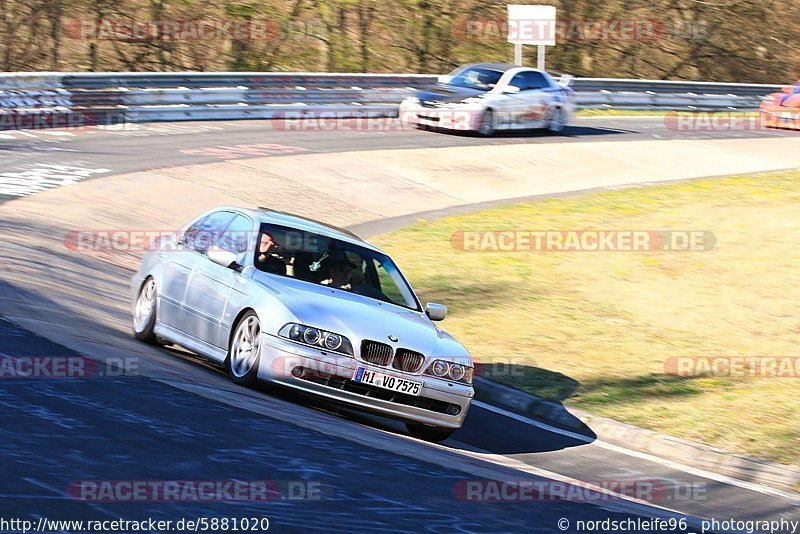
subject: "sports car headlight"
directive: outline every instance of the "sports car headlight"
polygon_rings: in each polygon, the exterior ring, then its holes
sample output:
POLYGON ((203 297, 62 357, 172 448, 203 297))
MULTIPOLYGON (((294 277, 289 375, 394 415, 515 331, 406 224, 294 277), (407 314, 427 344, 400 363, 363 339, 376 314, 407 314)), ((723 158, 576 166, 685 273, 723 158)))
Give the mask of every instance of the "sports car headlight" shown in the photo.
POLYGON ((436 360, 431 367, 431 370, 434 375, 438 377, 443 377, 447 375, 449 370, 449 365, 442 360, 436 360))
POLYGON ((278 334, 279 336, 301 344, 311 346, 345 354, 352 356, 354 354, 351 342, 344 336, 305 325, 294 323, 288 323, 281 328, 278 334))
POLYGON ((427 369, 424 374, 435 377, 447 379, 456 382, 467 384, 472 384, 474 371, 472 367, 452 362, 448 362, 444 360, 435 360, 427 369))
POLYGON ((451 380, 457 381, 461 380, 465 377, 466 373, 466 369, 464 366, 457 364, 451 364, 449 369, 448 376, 451 380))

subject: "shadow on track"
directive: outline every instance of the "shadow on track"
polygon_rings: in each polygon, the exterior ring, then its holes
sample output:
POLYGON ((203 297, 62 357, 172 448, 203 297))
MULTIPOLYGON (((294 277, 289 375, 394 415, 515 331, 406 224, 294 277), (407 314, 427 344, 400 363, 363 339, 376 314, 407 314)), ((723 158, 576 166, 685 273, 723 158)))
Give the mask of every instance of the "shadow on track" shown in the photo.
POLYGON ((615 128, 611 129, 587 126, 569 125, 561 133, 557 134, 544 129, 501 130, 496 132, 491 136, 482 136, 475 132, 460 131, 427 126, 416 128, 420 131, 436 133, 456 137, 484 139, 488 141, 513 138, 536 138, 557 140, 583 137, 634 134, 639 132, 632 130, 627 130, 615 128))
MULTIPOLYGON (((487 451, 496 454, 516 454, 554 451, 586 444, 597 437, 589 429, 585 430, 586 439, 578 439, 532 426, 474 405, 470 411, 462 428, 443 444, 459 449, 487 451)), ((257 388, 259 392, 368 426, 397 434, 408 435, 402 422, 351 409, 344 405, 333 404, 286 388, 264 385, 257 388)), ((163 349, 177 358, 190 364, 200 366, 225 376, 226 374, 221 365, 176 346, 168 346, 163 349)))

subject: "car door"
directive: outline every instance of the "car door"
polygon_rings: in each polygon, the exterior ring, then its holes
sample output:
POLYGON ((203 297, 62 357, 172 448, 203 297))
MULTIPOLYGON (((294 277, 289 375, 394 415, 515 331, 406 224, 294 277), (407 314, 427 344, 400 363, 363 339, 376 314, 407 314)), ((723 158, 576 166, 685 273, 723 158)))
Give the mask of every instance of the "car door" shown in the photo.
POLYGON ((512 79, 511 84, 520 87, 520 92, 514 95, 518 103, 515 118, 516 128, 532 128, 541 127, 546 121, 549 111, 545 89, 551 86, 542 73, 535 71, 524 71, 519 73, 512 79))
MULTIPOLYGON (((227 336, 232 318, 225 312, 231 291, 239 288, 242 275, 233 269, 216 264, 205 255, 202 259, 195 264, 189 283, 184 302, 186 313, 192 316, 191 332, 186 332, 204 342, 219 348, 227 348, 227 336)), ((254 232, 254 223, 250 218, 237 213, 224 230, 217 234, 219 238, 212 244, 238 254, 244 254, 249 248, 250 238, 254 232)))
POLYGON ((235 215, 231 212, 221 211, 205 215, 193 223, 183 232, 174 250, 164 253, 163 274, 163 286, 160 290, 159 321, 165 324, 184 332, 187 325, 183 304, 190 277, 197 262, 203 259, 208 243, 213 239, 212 228, 225 228, 235 215))

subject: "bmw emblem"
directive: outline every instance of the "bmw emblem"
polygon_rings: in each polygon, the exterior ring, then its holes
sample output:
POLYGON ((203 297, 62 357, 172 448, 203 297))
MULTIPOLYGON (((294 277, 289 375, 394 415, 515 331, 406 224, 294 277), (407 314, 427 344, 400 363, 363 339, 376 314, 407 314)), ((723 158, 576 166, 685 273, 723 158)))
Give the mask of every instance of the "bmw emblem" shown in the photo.
POLYGON ((399 340, 398 338, 392 335, 390 335, 389 334, 388 339, 393 342, 398 342, 399 340))

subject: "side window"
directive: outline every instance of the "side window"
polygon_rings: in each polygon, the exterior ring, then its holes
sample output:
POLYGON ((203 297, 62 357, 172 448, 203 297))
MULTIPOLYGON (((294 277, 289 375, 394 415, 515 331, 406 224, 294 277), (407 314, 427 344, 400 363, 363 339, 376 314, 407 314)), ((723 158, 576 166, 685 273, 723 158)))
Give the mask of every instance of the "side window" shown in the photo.
POLYGON ((549 87, 549 83, 542 73, 533 71, 529 71, 521 74, 525 79, 525 85, 527 89, 541 89, 549 87))
POLYGON ((241 215, 236 215, 233 220, 228 226, 226 231, 222 235, 218 244, 223 249, 239 254, 247 251, 250 244, 251 238, 254 234, 253 229, 253 224, 251 220, 241 215))
POLYGON ((184 233, 179 242, 179 245, 191 250, 204 254, 210 246, 216 243, 222 233, 234 217, 234 213, 225 211, 221 211, 212 213, 196 222, 188 229, 184 233))
POLYGON ((524 73, 519 73, 513 77, 509 84, 509 85, 518 87, 522 91, 527 90, 527 81, 525 78, 524 73))

